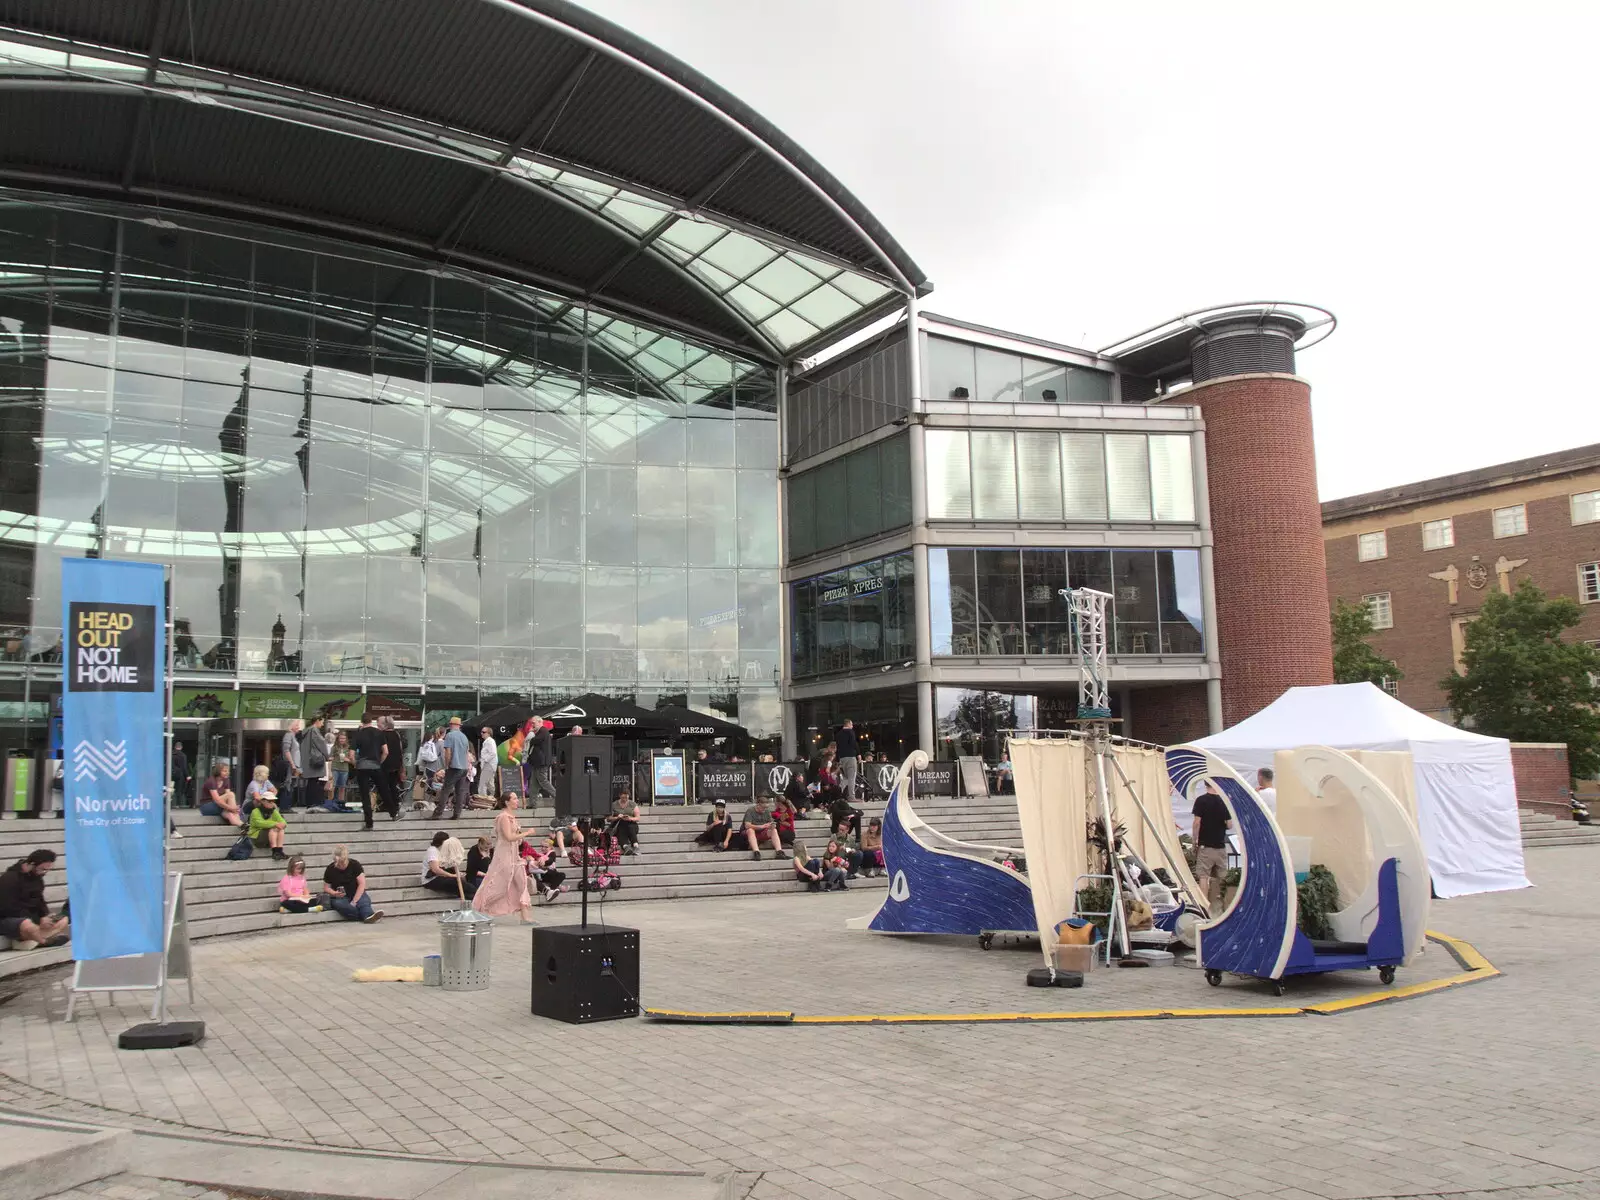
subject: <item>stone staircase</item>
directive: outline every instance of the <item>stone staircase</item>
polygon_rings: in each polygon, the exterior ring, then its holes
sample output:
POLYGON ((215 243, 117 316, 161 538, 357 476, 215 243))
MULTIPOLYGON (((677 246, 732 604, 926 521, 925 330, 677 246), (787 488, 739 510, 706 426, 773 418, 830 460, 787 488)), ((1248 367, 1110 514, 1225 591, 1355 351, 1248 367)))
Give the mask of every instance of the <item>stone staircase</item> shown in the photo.
MULTIPOLYGON (((425 853, 435 830, 446 829, 470 847, 477 836, 492 833, 493 813, 477 809, 456 821, 428 819, 426 810, 393 822, 380 814, 373 832, 362 831, 360 815, 297 811, 289 814, 285 850, 305 857, 311 889, 315 893, 335 845, 343 843, 364 867, 375 907, 390 917, 444 911, 457 901, 423 889, 418 882, 425 853)), ((637 855, 621 860, 622 888, 606 893, 606 902, 800 892, 787 856, 775 861, 768 849, 758 863, 743 849, 719 853, 695 845, 693 839, 703 828, 710 806, 644 806, 637 855)), ((334 913, 287 915, 277 913, 276 886, 285 866, 261 848, 247 861, 228 861, 223 855, 238 837, 237 830, 187 809, 174 814, 182 838, 171 841, 170 868, 183 872, 191 937, 258 932, 341 919, 334 913)), ((917 814, 941 833, 959 840, 1021 847, 1021 836, 1014 796, 984 798, 927 797, 916 803, 917 814)), ((58 818, 0 820, 0 870, 36 847, 54 848, 65 866, 64 828, 58 818)), ((70 959, 68 948, 0 953, 0 977, 70 959)), ((825 816, 796 822, 796 837, 818 852, 828 840, 825 816)), ((564 866, 570 891, 546 909, 569 909, 579 904, 576 867, 564 866)), ((65 870, 52 871, 46 895, 53 908, 66 898, 65 870)), ((554 813, 542 806, 522 823, 543 829, 554 813)), ((887 879, 859 879, 851 888, 882 889, 887 879)), ((868 817, 882 814, 882 801, 862 805, 868 817)))
POLYGON ((1580 825, 1569 819, 1557 817, 1543 812, 1521 809, 1519 813, 1524 847, 1547 846, 1593 845, 1600 844, 1600 824, 1580 825))

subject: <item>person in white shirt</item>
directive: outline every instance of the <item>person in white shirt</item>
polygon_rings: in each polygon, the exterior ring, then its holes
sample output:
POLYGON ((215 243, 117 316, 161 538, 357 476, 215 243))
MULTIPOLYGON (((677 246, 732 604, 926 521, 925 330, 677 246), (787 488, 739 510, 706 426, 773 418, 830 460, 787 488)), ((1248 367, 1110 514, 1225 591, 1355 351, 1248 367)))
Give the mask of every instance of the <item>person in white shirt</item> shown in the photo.
POLYGON ((442 785, 443 773, 439 745, 443 736, 443 728, 439 727, 430 735, 424 734, 415 759, 418 777, 424 784, 423 796, 417 801, 418 807, 424 806, 429 798, 436 799, 442 785))
POLYGON ((478 751, 477 794, 497 795, 497 772, 498 768, 497 745, 488 727, 484 726, 478 751))
POLYGON ((1256 791, 1271 812, 1275 815, 1276 809, 1276 792, 1274 784, 1275 777, 1273 769, 1267 768, 1262 768, 1257 771, 1256 782, 1256 791))

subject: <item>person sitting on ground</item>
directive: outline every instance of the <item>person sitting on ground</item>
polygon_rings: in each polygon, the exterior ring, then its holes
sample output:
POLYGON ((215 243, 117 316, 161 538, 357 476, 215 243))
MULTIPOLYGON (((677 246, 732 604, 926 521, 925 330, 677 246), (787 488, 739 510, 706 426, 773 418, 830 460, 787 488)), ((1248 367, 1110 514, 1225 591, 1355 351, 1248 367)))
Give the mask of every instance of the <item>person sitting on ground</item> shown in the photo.
POLYGON ((289 860, 285 875, 279 880, 278 889, 280 899, 278 911, 285 914, 301 914, 321 911, 321 906, 314 903, 309 891, 305 873, 305 865, 303 857, 296 855, 289 860))
POLYGON ((778 836, 777 827, 770 808, 770 801, 765 797, 758 797, 753 806, 746 810, 742 828, 753 858, 757 860, 761 858, 761 843, 771 844, 775 858, 783 858, 784 852, 778 836))
POLYGON ((444 863, 441 849, 451 838, 447 831, 437 831, 433 837, 430 846, 425 853, 421 876, 421 886, 433 891, 456 897, 464 887, 464 879, 444 863))
POLYGON ((202 787, 202 799, 198 809, 203 815, 221 817, 225 822, 235 826, 241 825, 243 820, 239 804, 231 786, 229 765, 225 762, 215 762, 202 787))
POLYGON ((283 860, 286 856, 283 849, 286 826, 285 818, 278 808, 275 794, 262 793, 257 797, 255 805, 250 811, 248 836, 257 848, 271 848, 274 860, 283 860))
POLYGON ((827 890, 847 890, 846 879, 850 877, 849 861, 836 840, 831 838, 822 857, 822 864, 826 872, 827 890))
POLYGON ((710 845, 714 851, 722 851, 727 848, 726 844, 733 831, 733 825, 728 817, 725 802, 717 801, 711 814, 706 817, 705 829, 693 839, 700 845, 710 845))
POLYGON ((795 837, 795 828, 796 810, 786 796, 778 796, 775 801, 773 807, 774 820, 776 825, 780 844, 786 847, 792 845, 795 837))
POLYGON ((623 855, 631 856, 636 854, 640 816, 640 810, 627 790, 623 790, 614 802, 613 811, 609 819, 608 831, 620 847, 623 855))
POLYGON ((874 817, 869 820, 867 827, 862 833, 860 843, 860 858, 859 869, 863 875, 870 877, 883 875, 885 865, 885 860, 883 851, 882 818, 874 817))
POLYGON ((346 844, 335 845, 333 860, 324 872, 324 891, 320 902, 336 911, 345 920, 359 920, 369 924, 380 920, 384 913, 373 908, 363 867, 359 861, 351 858, 346 844))
POLYGON ((485 835, 479 837, 475 845, 468 851, 466 861, 466 889, 469 896, 474 893, 486 874, 493 854, 493 843, 491 838, 485 835))
POLYGON ((543 849, 535 848, 527 839, 520 843, 519 850, 526 870, 535 887, 536 892, 544 897, 546 903, 554 902, 565 889, 562 885, 566 875, 554 866, 560 859, 553 839, 548 839, 543 849))
POLYGON ((57 859, 55 851, 42 848, 33 851, 0 873, 0 935, 21 949, 65 945, 70 937, 69 921, 65 911, 52 918, 45 897, 45 878, 57 859))
POLYGON ((820 859, 810 856, 804 841, 796 841, 793 848, 793 865, 797 881, 806 882, 809 891, 821 893, 824 889, 826 882, 826 873, 820 859))

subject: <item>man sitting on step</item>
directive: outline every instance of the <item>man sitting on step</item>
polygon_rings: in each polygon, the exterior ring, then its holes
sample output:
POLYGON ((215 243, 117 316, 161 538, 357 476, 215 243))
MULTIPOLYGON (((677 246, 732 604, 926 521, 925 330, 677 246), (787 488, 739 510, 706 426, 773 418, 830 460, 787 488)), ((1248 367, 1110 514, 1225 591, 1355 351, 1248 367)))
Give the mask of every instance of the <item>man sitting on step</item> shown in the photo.
POLYGON ((70 937, 69 922, 65 912, 52 918, 44 896, 45 878, 58 856, 50 849, 36 849, 0 874, 0 935, 21 949, 65 945, 70 937))
POLYGON ((383 918, 383 910, 374 910, 367 888, 364 870, 358 860, 351 858, 346 844, 335 845, 333 861, 324 872, 325 891, 321 899, 324 906, 330 907, 346 920, 358 920, 371 924, 383 918))

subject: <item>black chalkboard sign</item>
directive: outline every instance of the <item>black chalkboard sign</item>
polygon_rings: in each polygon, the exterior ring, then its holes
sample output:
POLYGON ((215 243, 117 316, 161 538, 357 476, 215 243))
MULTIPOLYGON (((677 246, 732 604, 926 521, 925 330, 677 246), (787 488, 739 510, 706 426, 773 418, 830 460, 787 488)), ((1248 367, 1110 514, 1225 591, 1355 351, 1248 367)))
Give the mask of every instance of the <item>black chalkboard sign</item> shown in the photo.
POLYGON ((696 800, 703 802, 728 801, 748 801, 752 796, 754 763, 720 763, 698 762, 695 766, 696 800))

